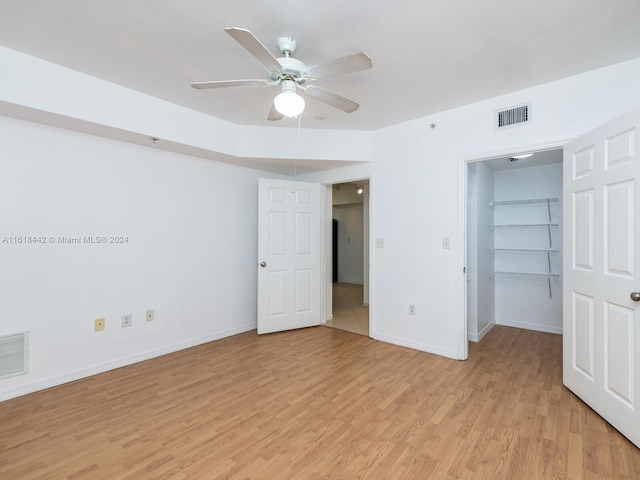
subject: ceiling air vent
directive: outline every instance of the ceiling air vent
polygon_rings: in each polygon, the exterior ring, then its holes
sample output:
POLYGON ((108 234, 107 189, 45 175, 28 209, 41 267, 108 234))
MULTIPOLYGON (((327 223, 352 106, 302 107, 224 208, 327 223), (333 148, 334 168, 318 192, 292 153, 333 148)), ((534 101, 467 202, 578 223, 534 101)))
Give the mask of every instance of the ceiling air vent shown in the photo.
POLYGON ((508 109, 497 112, 497 127, 501 128, 528 122, 529 118, 529 105, 524 105, 508 109))
POLYGON ((28 351, 27 345, 28 343, 28 332, 22 332, 22 333, 0 336, 0 379, 27 373, 28 369, 27 355, 28 351))

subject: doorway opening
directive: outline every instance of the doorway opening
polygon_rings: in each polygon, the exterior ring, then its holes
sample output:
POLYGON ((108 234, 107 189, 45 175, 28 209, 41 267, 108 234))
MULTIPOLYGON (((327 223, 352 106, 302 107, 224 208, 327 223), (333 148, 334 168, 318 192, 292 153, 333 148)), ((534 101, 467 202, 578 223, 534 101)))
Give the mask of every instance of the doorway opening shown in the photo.
POLYGON ((330 259, 327 286, 328 291, 327 300, 328 312, 326 326, 368 336, 370 335, 369 310, 369 179, 362 179, 331 185, 331 226, 330 259))
POLYGON ((562 147, 523 155, 513 154, 502 157, 466 162, 466 303, 467 341, 479 342, 496 324, 551 333, 562 334, 562 196, 563 182, 562 147))

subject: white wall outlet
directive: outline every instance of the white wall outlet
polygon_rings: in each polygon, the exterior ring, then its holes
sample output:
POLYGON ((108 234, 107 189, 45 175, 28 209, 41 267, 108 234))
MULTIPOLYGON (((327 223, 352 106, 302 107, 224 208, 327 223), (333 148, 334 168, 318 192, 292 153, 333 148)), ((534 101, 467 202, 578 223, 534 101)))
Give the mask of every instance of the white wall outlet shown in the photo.
POLYGON ((375 241, 375 247, 378 248, 384 248, 384 238, 376 238, 375 241))
POLYGON ((154 321, 155 317, 155 313, 154 310, 147 310, 145 314, 145 320, 146 322, 150 322, 154 321))
POLYGON ((416 308, 414 304, 409 304, 409 315, 415 315, 416 313, 416 308))
POLYGON ((132 315, 130 314, 125 314, 121 316, 121 326, 122 328, 126 327, 130 327, 132 324, 132 315))
POLYGON ((445 249, 450 249, 450 238, 448 237, 443 237, 442 240, 442 248, 445 249))
POLYGON ((103 318, 98 318, 94 320, 94 330, 95 332, 102 331, 105 329, 105 319, 103 318))

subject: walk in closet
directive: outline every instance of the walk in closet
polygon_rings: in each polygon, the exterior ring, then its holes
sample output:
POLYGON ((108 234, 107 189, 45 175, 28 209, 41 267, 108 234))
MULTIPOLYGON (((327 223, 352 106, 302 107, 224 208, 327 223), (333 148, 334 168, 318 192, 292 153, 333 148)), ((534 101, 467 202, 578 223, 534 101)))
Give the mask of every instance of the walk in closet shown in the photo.
POLYGON ((469 340, 478 341, 496 324, 562 334, 562 150, 538 153, 526 159, 503 158, 467 164, 467 315, 469 340))

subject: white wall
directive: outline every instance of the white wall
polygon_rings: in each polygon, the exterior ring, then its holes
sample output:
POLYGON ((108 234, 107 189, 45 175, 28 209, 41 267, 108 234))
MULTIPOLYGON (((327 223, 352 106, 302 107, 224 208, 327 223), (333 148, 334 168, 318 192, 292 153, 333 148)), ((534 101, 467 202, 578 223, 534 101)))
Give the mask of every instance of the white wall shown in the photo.
POLYGON ((92 235, 126 230, 135 241, 122 249, 98 251, 76 246, 76 250, 1 251, 9 260, 0 271, 0 288, 11 301, 0 303, 0 333, 32 329, 32 366, 30 374, 0 381, 0 400, 255 327, 255 226, 258 176, 277 176, 195 158, 199 157, 239 164, 279 165, 289 172, 295 158, 314 166, 317 162, 366 161, 371 159, 371 133, 304 129, 299 135, 295 129, 238 126, 46 61, 0 46, 0 89, 0 143, 2 147, 0 225, 8 235, 32 235, 23 231, 55 230, 55 235, 92 235), (122 330, 113 328, 123 313, 133 313, 134 327, 122 330), (148 307, 156 309, 156 323, 144 325, 137 322, 148 307), (108 329, 102 334, 93 334, 93 318, 106 316, 108 329), (59 281, 44 276, 62 270, 59 281), (33 296, 41 300, 43 305, 31 305, 33 296), (26 119, 39 124, 16 121, 8 117, 26 119), (150 136, 161 138, 153 148, 150 136), (40 125, 59 126, 69 130, 46 128, 40 125), (72 130, 101 136, 77 134, 72 130))
MULTIPOLYGON (((559 198, 559 203, 550 203, 551 222, 560 226, 551 228, 552 247, 549 246, 549 230, 545 228, 495 228, 495 248, 558 249, 559 253, 552 254, 549 258, 542 254, 495 253, 495 271, 547 273, 550 259, 552 273, 562 273, 562 163, 498 171, 495 172, 495 201, 548 198, 559 198)), ((553 333, 562 333, 562 277, 551 278, 551 299, 549 295, 548 277, 530 277, 519 275, 495 276, 495 304, 497 324, 506 325, 553 333)), ((549 210, 546 204, 535 203, 531 204, 494 206, 494 224, 539 224, 549 222, 549 210)))
POLYGON ((373 163, 304 175, 304 180, 332 183, 367 177, 371 179, 371 218, 370 333, 373 338, 455 358, 466 358, 466 339, 463 332, 466 320, 464 261, 465 256, 464 193, 465 160, 488 158, 560 145, 640 105, 640 58, 425 117, 373 132, 373 163), (498 131, 493 124, 496 110, 528 102, 531 106, 531 119, 528 124, 498 131), (451 238, 451 250, 442 249, 442 237, 451 238), (416 304, 416 316, 408 315, 408 304, 416 304), (375 248, 375 238, 384 238, 384 248, 375 248))
POLYGON ((0 46, 0 70, 5 74, 0 77, 0 115, 22 118, 135 143, 149 144, 149 136, 159 137, 158 147, 191 155, 223 161, 243 163, 243 159, 285 160, 282 171, 288 172, 293 159, 315 161, 331 160, 335 163, 346 161, 369 161, 372 156, 371 132, 361 131, 341 131, 326 129, 303 129, 300 133, 294 128, 261 127, 236 125, 100 79, 0 46))
POLYGON ((338 221, 338 282, 363 285, 364 234, 363 223, 363 203, 351 204, 333 205, 333 218, 338 221))
POLYGON ((372 238, 384 238, 385 248, 372 248, 372 337, 377 339, 457 358, 465 358, 466 342, 463 333, 465 321, 464 278, 464 161, 473 158, 484 158, 526 150, 544 145, 560 144, 640 105, 640 59, 495 98, 380 130, 374 132, 374 161, 372 167, 372 238), (525 103, 531 103, 531 120, 529 124, 499 131, 493 125, 495 112, 499 109, 525 103), (442 249, 442 237, 451 237, 451 250, 442 249), (408 304, 416 304, 416 316, 408 315, 408 304), (438 126, 430 130, 431 122, 438 126))
POLYGON ((256 327, 257 178, 266 174, 257 171, 8 118, 0 116, 0 266, 0 334, 30 330, 30 373, 0 381, 0 400, 68 381, 129 363, 251 329, 256 327), (19 236, 103 236, 126 236, 129 243, 100 245, 92 244, 21 244, 1 243, 4 237, 19 236), (134 315, 132 328, 120 328, 120 315, 127 313, 134 315), (106 330, 95 334, 93 322, 98 317, 106 317, 106 330), (145 324, 143 317, 146 309, 155 309, 155 322, 145 324))

